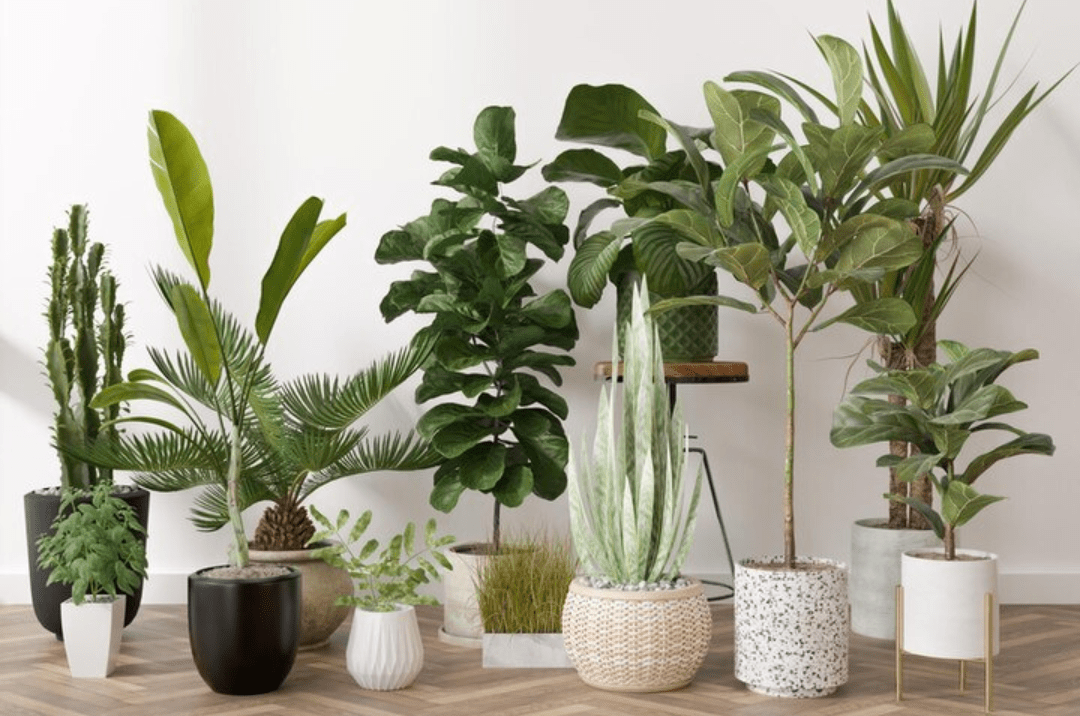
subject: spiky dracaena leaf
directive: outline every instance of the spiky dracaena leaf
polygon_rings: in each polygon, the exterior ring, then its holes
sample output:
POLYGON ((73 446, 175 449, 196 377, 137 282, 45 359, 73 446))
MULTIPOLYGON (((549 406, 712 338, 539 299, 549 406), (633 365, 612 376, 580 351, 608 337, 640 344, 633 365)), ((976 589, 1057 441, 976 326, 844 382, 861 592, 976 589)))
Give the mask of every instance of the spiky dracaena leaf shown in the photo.
MULTIPOLYGON (((623 363, 624 391, 620 426, 615 426, 615 391, 609 386, 602 387, 591 462, 580 465, 572 458, 568 467, 571 526, 575 547, 587 573, 621 583, 670 581, 677 577, 688 552, 696 518, 702 475, 698 470, 688 504, 684 499, 685 425, 678 405, 670 409, 664 378, 662 358, 652 318, 648 315, 647 290, 643 285, 640 292, 635 288, 631 321, 626 331, 626 355, 623 363)), ((613 341, 613 366, 619 366, 619 353, 613 341)))

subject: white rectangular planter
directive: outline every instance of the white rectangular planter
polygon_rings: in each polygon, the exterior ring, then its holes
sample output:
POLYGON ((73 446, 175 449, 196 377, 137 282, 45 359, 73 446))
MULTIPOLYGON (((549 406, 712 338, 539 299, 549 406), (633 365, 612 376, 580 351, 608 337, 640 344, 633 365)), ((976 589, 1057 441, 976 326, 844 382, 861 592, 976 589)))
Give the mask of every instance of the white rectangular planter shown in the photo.
POLYGON ((104 678, 114 670, 118 656, 123 626, 126 600, 125 595, 120 595, 114 600, 92 602, 90 597, 82 605, 75 605, 70 598, 61 604, 61 618, 65 650, 72 678, 104 678))
POLYGON ((483 649, 482 664, 484 668, 574 668, 566 652, 562 634, 530 634, 486 633, 482 635, 483 649))

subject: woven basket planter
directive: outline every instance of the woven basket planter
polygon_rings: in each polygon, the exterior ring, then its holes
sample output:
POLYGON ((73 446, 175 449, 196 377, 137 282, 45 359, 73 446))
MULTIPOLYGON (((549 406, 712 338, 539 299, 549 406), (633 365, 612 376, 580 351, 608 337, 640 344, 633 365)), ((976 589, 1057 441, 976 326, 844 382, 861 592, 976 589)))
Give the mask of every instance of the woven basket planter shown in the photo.
POLYGON ((579 578, 571 583, 562 618, 563 633, 567 652, 583 681, 591 686, 605 690, 631 692, 656 692, 676 689, 688 685, 704 661, 711 640, 712 618, 701 584, 693 579, 689 586, 677 589, 638 592, 591 588, 579 578))

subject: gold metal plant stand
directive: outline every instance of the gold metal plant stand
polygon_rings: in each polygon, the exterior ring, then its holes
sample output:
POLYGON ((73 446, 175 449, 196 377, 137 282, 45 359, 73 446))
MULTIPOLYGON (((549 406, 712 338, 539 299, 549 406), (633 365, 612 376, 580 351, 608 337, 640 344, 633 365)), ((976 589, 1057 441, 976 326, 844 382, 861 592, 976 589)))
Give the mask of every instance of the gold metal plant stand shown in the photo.
MULTIPOLYGON (((990 714, 993 710, 993 662, 994 594, 987 591, 984 598, 984 656, 985 676, 984 699, 985 713, 990 714)), ((895 658, 896 700, 898 704, 903 699, 903 677, 904 647, 903 643, 904 625, 903 609, 904 603, 903 586, 896 585, 896 625, 895 658)), ((959 659, 959 691, 963 694, 966 690, 967 662, 959 659)))

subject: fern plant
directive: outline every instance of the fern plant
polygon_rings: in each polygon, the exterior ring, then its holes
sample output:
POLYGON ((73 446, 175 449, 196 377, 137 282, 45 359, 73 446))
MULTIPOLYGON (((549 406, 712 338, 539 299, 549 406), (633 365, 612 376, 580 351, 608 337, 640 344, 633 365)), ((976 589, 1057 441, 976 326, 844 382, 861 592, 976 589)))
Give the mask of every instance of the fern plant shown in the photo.
MULTIPOLYGON (((592 460, 578 466, 572 455, 568 467, 568 490, 573 542, 586 574, 618 584, 652 583, 675 580, 690 549, 703 475, 698 469, 688 506, 683 498, 686 429, 679 404, 671 408, 664 378, 662 354, 648 304, 647 281, 633 291, 631 319, 626 331, 623 366, 624 386, 621 425, 615 426, 616 392, 611 385, 602 386, 592 460)), ((613 365, 619 365, 618 340, 613 341, 613 365)))

